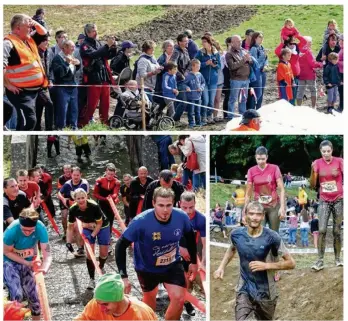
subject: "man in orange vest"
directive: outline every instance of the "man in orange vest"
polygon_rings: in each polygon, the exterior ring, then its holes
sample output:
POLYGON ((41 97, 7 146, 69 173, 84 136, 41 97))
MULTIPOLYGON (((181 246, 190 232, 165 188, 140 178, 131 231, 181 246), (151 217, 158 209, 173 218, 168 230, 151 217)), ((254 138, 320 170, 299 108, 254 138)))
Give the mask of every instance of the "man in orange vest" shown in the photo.
POLYGON ((30 35, 33 27, 35 28, 37 33, 41 35, 47 34, 47 30, 37 22, 33 20, 28 16, 23 14, 17 14, 11 20, 11 33, 5 36, 3 43, 3 53, 4 85, 6 88, 6 95, 17 111, 18 117, 17 130, 33 130, 36 124, 36 113, 35 106, 39 91, 41 87, 47 87, 48 83, 41 61, 36 44, 30 35))
POLYGON ((233 131, 259 131, 261 123, 261 117, 259 113, 255 110, 251 109, 244 112, 240 126, 234 129, 231 130, 233 131))

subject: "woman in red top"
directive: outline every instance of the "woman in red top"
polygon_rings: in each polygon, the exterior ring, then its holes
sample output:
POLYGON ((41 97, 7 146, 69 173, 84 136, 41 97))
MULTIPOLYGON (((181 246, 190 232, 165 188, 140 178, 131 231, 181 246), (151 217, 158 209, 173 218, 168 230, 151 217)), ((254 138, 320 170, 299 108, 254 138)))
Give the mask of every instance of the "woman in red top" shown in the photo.
POLYGON ((251 199, 251 195, 253 194, 254 200, 262 204, 265 210, 265 223, 268 223, 271 229, 277 232, 279 231, 280 220, 285 219, 285 191, 283 183, 282 175, 278 166, 276 165, 267 163, 268 156, 268 152, 266 148, 261 146, 256 149, 255 157, 257 165, 249 169, 247 175, 247 183, 245 199, 245 203, 243 211, 243 224, 245 224, 245 211, 251 199), (281 191, 279 196, 277 192, 278 188, 281 191))
POLYGON ((297 85, 293 87, 293 97, 290 101, 291 104, 295 105, 295 101, 297 94, 298 77, 300 73, 300 65, 299 63, 300 53, 303 53, 305 49, 303 48, 305 47, 307 43, 306 39, 299 35, 295 36, 297 37, 291 37, 283 43, 280 43, 276 49, 275 48, 275 53, 281 60, 281 52, 283 48, 289 48, 292 52, 290 60, 290 64, 292 69, 292 71, 294 78, 294 83, 297 85), (296 39, 298 39, 299 43, 296 42, 296 39))
POLYGON ((333 150, 333 146, 331 142, 327 140, 323 140, 320 145, 320 150, 322 158, 315 160, 312 164, 312 170, 310 180, 311 188, 319 188, 319 205, 318 209, 319 227, 318 254, 318 260, 312 267, 313 270, 319 271, 324 268, 325 241, 328 223, 331 213, 333 217, 334 252, 335 254, 336 266, 343 266, 343 263, 340 258, 340 254, 342 245, 341 234, 341 226, 343 219, 343 159, 341 158, 332 156, 333 150))

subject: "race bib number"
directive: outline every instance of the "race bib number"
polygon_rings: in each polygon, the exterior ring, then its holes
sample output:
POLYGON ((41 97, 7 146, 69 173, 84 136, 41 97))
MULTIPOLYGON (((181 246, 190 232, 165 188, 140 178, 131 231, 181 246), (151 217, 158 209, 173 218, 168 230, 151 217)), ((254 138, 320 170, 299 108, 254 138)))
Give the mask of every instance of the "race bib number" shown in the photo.
POLYGON ((29 257, 33 257, 34 255, 34 249, 28 249, 20 250, 14 249, 14 251, 13 252, 19 256, 24 259, 29 257))
POLYGON ((261 196, 260 196, 258 201, 259 201, 260 204, 270 204, 272 201, 272 196, 268 195, 263 195, 261 196))
POLYGON ((156 266, 163 266, 168 265, 174 262, 175 260, 176 253, 176 249, 173 250, 157 258, 156 262, 156 266))
POLYGON ((322 183, 321 182, 322 192, 329 193, 337 192, 338 191, 337 186, 335 181, 331 181, 322 183))

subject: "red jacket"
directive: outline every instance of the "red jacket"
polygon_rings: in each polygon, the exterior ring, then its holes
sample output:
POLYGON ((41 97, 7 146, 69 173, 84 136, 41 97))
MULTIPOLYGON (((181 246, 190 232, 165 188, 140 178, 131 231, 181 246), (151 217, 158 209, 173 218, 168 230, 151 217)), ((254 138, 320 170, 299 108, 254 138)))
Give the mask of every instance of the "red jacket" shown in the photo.
POLYGON ((42 175, 42 179, 43 183, 47 186, 47 195, 51 195, 52 191, 52 176, 50 174, 43 172, 42 175))
MULTIPOLYGON (((292 54, 291 57, 290 62, 292 70, 294 77, 298 77, 300 73, 300 66, 299 61, 300 53, 304 53, 307 49, 306 45, 307 43, 306 39, 299 35, 298 34, 297 38, 300 42, 296 45, 296 48, 297 54, 292 54)), ((281 51, 286 46, 282 43, 281 42, 275 50, 275 53, 280 59, 281 51)))
POLYGON ((112 195, 116 195, 118 196, 120 189, 121 184, 120 183, 116 178, 109 180, 108 181, 106 177, 101 177, 96 180, 95 188, 94 186, 93 196, 100 201, 105 201, 107 200, 107 196, 112 195))
POLYGON ((299 61, 300 69, 299 80, 315 80, 316 78, 316 74, 315 69, 318 68, 322 68, 322 63, 316 61, 314 56, 311 50, 307 49, 308 50, 301 55, 300 53, 299 61))

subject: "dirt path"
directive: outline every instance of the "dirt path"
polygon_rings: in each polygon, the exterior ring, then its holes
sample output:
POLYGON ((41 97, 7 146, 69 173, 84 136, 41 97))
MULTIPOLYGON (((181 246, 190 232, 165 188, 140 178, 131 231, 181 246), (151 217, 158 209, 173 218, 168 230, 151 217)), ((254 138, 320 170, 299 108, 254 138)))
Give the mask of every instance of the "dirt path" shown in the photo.
MULTIPOLYGON (((71 253, 67 253, 65 244, 48 224, 49 235, 53 258, 53 262, 49 271, 45 278, 45 280, 50 306, 52 310, 52 320, 70 320, 83 310, 84 307, 93 296, 93 292, 86 289, 88 284, 89 278, 85 261, 85 258, 75 259, 71 253)), ((137 297, 140 301, 142 298, 142 292, 134 269, 132 251, 129 249, 127 257, 127 269, 132 286, 131 295, 137 297)), ((165 311, 169 303, 165 290, 157 301, 157 314, 161 320, 163 320, 165 311)), ((115 256, 113 254, 108 257, 105 267, 107 273, 112 272, 116 272, 115 256)), ((206 316, 196 310, 196 316, 190 317, 184 312, 182 316, 182 320, 202 321, 206 316)), ((199 290, 195 288, 194 293, 192 293, 204 302, 204 296, 199 290)), ((62 230, 60 213, 58 213, 56 219, 60 229, 62 230)), ((115 241, 113 241, 111 246, 114 251, 115 246, 115 241)))
POLYGON ((168 13, 159 18, 156 18, 150 22, 142 24, 132 29, 116 34, 121 40, 130 39, 140 47, 145 39, 152 39, 160 46, 162 41, 169 39, 175 40, 178 34, 182 32, 186 29, 192 30, 194 38, 201 36, 204 31, 209 31, 216 34, 220 33, 237 26, 243 22, 250 19, 257 11, 256 6, 232 6, 221 5, 217 6, 168 6, 168 13))
MULTIPOLYGON (((277 285, 279 293, 279 298, 275 315, 275 320, 343 320, 343 269, 334 267, 332 255, 326 255, 326 268, 318 273, 312 271, 308 268, 309 264, 316 257, 311 255, 305 256, 295 256, 295 260, 308 260, 299 264, 295 270, 281 272, 281 279, 277 285)), ((211 263, 211 320, 234 320, 235 293, 234 289, 238 280, 239 274, 239 259, 235 257, 225 271, 225 276, 223 281, 217 281, 212 278, 212 274, 218 267, 226 249, 211 247, 211 255, 210 259, 211 263)))

